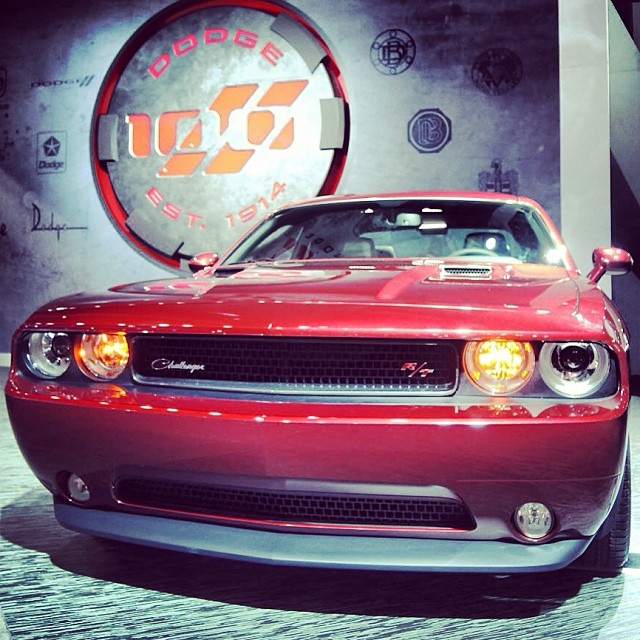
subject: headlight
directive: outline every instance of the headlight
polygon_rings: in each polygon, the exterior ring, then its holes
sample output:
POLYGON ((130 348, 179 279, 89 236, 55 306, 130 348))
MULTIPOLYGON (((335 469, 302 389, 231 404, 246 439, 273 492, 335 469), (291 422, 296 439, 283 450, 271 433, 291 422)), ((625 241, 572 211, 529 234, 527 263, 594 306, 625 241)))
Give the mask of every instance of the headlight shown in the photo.
POLYGON ((601 388, 608 376, 610 367, 610 357, 606 348, 599 344, 582 342, 573 342, 569 343, 547 343, 543 345, 540 354, 540 373, 544 381, 550 389, 561 395, 572 398, 582 398, 593 394, 601 388))
POLYGON ((121 374, 127 365, 129 358, 129 350, 127 341, 125 336, 121 334, 82 334, 77 352, 77 359, 81 369, 89 378, 100 380, 111 380, 121 374))
POLYGON ((502 339, 469 342, 465 347, 463 357, 465 371, 472 382, 484 392, 493 395, 506 395, 516 392, 526 384, 533 374, 535 363, 535 356, 531 343, 502 339))
POLYGON ((50 379, 59 377, 65 373, 69 367, 72 348, 72 341, 69 335, 65 333, 47 332, 37 332, 29 335, 26 341, 26 350, 24 354, 25 361, 30 371, 39 378, 50 379))

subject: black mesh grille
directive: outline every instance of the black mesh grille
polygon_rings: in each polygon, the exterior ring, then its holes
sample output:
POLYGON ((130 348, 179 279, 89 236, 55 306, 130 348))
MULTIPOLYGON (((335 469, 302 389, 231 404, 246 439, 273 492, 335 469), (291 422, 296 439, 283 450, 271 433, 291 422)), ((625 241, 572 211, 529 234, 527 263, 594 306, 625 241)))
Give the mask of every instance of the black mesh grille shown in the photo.
POLYGON ((269 490, 212 486, 182 482, 141 478, 124 478, 117 481, 116 496, 121 502, 141 506, 214 516, 286 523, 301 523, 441 528, 469 530, 474 527, 473 519, 464 505, 452 499, 396 496, 376 496, 349 494, 323 494, 308 492, 289 492, 269 490))
POLYGON ((458 358, 456 349, 452 344, 403 341, 289 339, 239 337, 180 336, 139 336, 134 339, 132 348, 134 377, 140 382, 159 382, 201 385, 207 383, 223 386, 243 385, 268 391, 331 392, 418 392, 441 394, 453 392, 457 384, 458 358))

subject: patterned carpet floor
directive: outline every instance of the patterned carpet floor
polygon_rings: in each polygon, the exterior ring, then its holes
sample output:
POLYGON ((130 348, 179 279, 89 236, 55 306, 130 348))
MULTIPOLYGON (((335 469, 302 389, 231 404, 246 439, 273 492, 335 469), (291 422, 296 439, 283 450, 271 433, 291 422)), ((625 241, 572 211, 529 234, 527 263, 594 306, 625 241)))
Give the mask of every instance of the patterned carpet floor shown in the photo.
MULTIPOLYGON (((0 640, 185 640, 232 639, 421 640, 640 640, 640 462, 635 464, 632 550, 629 566, 616 578, 593 578, 574 571, 506 577, 306 569, 263 566, 200 557, 94 539, 62 529, 54 519, 48 493, 37 482, 22 459, 10 429, 3 397, 0 401, 0 448, 1 464, 0 507, 0 640)), ((640 461, 640 398, 633 397, 632 418, 632 459, 640 461)), ((4 386, 7 369, 0 369, 0 382, 4 386)))

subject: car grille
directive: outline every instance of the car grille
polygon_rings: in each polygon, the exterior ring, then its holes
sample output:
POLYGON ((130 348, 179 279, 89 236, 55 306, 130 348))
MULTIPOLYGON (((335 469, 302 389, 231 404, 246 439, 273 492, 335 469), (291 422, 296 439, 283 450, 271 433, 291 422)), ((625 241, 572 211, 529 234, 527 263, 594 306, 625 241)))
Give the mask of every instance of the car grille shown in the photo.
POLYGON ((381 395, 399 393, 434 395, 446 395, 454 392, 458 381, 458 354, 453 344, 402 340, 367 340, 295 339, 213 336, 147 336, 136 336, 132 342, 133 378, 140 383, 247 390, 271 393, 365 393, 381 395))
POLYGON ((115 484, 116 499, 125 504, 210 516, 260 521, 275 524, 297 523, 353 526, 362 525, 389 527, 445 528, 449 529, 470 530, 475 526, 473 519, 465 505, 453 499, 409 496, 385 496, 354 494, 335 494, 295 491, 281 491, 240 487, 214 486, 177 481, 145 478, 122 478, 115 484))

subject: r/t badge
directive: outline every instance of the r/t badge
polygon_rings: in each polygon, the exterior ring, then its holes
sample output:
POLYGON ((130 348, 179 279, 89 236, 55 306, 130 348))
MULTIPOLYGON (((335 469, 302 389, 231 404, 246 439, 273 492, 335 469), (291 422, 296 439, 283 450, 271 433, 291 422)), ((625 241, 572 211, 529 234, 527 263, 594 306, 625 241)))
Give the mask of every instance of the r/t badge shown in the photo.
POLYGON ((406 362, 402 365, 401 370, 408 373, 408 378, 418 377, 420 378, 424 378, 433 373, 435 369, 429 367, 427 362, 417 363, 419 362, 406 362))

